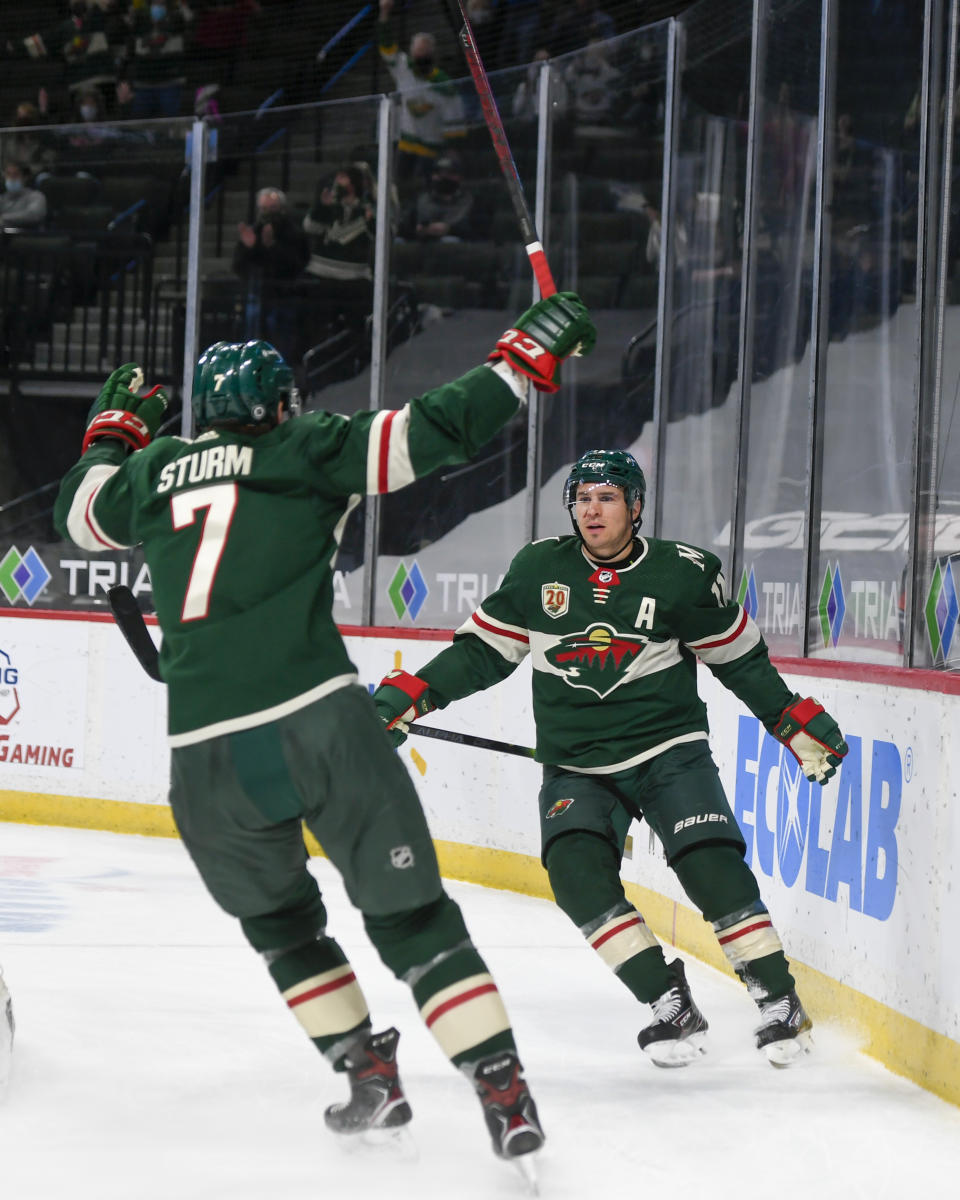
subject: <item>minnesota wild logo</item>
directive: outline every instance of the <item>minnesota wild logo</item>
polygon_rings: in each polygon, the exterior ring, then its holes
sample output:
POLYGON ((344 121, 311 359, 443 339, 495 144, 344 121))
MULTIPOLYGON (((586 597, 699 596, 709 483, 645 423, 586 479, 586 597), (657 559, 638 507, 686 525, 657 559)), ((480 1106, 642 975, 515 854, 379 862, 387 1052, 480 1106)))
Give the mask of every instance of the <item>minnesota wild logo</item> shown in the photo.
POLYGON ((570 686, 590 690, 602 699, 635 674, 634 668, 648 641, 640 635, 623 636, 608 624, 594 623, 582 632, 565 635, 544 652, 546 660, 563 675, 570 686))

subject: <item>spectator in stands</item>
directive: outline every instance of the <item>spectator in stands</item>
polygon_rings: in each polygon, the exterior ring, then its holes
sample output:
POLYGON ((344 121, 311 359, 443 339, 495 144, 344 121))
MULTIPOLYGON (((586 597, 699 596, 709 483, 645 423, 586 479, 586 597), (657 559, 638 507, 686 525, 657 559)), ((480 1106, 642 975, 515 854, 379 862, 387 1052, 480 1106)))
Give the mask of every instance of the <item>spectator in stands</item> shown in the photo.
POLYGON ((176 117, 181 113, 183 87, 186 80, 186 29, 192 18, 192 11, 178 0, 153 0, 148 7, 135 3, 130 10, 132 41, 130 54, 133 94, 130 115, 135 118, 176 117))
POLYGON ((81 90, 103 87, 111 89, 116 80, 115 49, 109 41, 114 29, 104 5, 96 0, 70 0, 65 18, 49 27, 29 35, 16 49, 20 54, 36 59, 48 58, 63 61, 66 69, 66 83, 68 92, 72 98, 81 90))
POLYGON ((256 273, 265 281, 291 282, 301 276, 310 257, 307 236, 300 224, 292 218, 285 193, 276 187, 264 187, 257 194, 254 224, 241 223, 238 227, 238 238, 233 257, 233 270, 243 280, 256 273))
POLYGON ((435 161, 428 187, 418 195, 413 211, 412 232, 416 238, 422 240, 468 240, 478 238, 478 217, 472 193, 464 187, 459 159, 454 154, 447 154, 435 161))
POLYGON ((399 50, 397 36, 390 18, 395 0, 380 0, 378 31, 380 54, 401 94, 397 171, 398 180, 402 183, 426 175, 434 160, 440 157, 449 139, 464 136, 463 111, 459 93, 445 72, 436 65, 436 39, 426 31, 413 34, 407 55, 399 50))
POLYGON ((338 319, 351 325, 361 324, 371 310, 373 295, 373 235, 376 222, 372 178, 366 164, 348 163, 338 169, 331 184, 321 187, 310 211, 304 218, 304 230, 310 237, 310 256, 306 270, 308 280, 323 281, 323 287, 314 288, 312 294, 312 317, 317 323, 328 324, 338 319))
POLYGON ((85 89, 76 96, 76 116, 80 122, 87 124, 102 122, 106 119, 104 99, 101 93, 95 89, 85 89))
POLYGON ((55 151, 50 134, 46 133, 43 127, 47 122, 38 105, 28 101, 21 101, 16 107, 12 123, 16 131, 3 137, 3 160, 16 162, 29 169, 33 177, 41 176, 50 170, 55 160, 55 151))
POLYGON ((590 124, 606 124, 614 114, 614 104, 621 74, 609 61, 606 42, 594 41, 571 62, 566 71, 566 81, 571 93, 573 115, 578 122, 590 124))
MULTIPOLYGON (((536 51, 524 77, 518 85, 514 94, 512 107, 513 115, 518 118, 536 119, 539 114, 539 91, 542 63, 551 58, 549 50, 544 46, 536 51)), ((555 118, 566 116, 569 104, 569 92, 563 75, 559 71, 554 71, 552 86, 553 113, 555 118)))
POLYGON ((21 164, 11 160, 4 165, 4 190, 0 197, 0 225, 5 229, 21 230, 26 229, 36 229, 42 226, 46 218, 47 202, 43 193, 31 186, 32 178, 28 169, 21 164))
POLYGON ((308 239, 300 223, 292 217, 285 192, 275 187, 264 187, 257 193, 255 218, 253 224, 241 223, 238 227, 238 238, 233 255, 233 270, 246 287, 247 334, 248 339, 267 338, 289 361, 295 361, 302 353, 299 331, 300 301, 292 286, 302 275, 309 258, 308 239))

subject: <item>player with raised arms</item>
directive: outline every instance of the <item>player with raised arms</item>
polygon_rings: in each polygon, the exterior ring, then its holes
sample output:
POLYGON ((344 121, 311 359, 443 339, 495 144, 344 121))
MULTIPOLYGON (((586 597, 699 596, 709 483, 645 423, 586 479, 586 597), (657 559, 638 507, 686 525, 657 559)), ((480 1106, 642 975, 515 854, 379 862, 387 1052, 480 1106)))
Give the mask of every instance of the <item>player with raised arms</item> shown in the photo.
POLYGON ((497 1155, 523 1163, 544 1139, 499 990, 467 931, 458 905, 445 893, 420 801, 351 662, 333 619, 332 564, 348 515, 363 496, 394 491, 441 466, 467 461, 525 404, 528 382, 555 391, 559 364, 574 351, 589 352, 597 336, 586 309, 574 293, 561 293, 534 304, 499 341, 488 362, 394 410, 366 411, 349 418, 323 411, 301 415, 292 370, 268 342, 215 343, 199 359, 192 388, 197 439, 155 436, 167 402, 161 389, 138 395, 143 373, 132 363, 111 374, 92 409, 80 459, 66 474, 55 507, 56 528, 80 547, 94 552, 143 544, 162 640, 158 669, 167 687, 172 812, 184 842, 214 900, 236 918, 309 1037, 337 1072, 346 1072, 352 1095, 326 1110, 326 1125, 340 1134, 404 1125, 412 1114, 397 1072, 397 1030, 374 1032, 366 1000, 344 950, 327 932, 327 913, 307 860, 301 829, 304 820, 340 873, 382 961, 411 988, 422 1017, 440 1046, 476 1089, 497 1155))

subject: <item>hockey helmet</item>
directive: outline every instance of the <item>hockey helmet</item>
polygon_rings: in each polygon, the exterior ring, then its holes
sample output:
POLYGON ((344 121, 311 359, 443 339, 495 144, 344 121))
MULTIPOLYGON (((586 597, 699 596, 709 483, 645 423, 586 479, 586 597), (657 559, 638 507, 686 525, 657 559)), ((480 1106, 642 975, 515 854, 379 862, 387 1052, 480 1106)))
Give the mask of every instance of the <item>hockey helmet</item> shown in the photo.
POLYGON ((244 343, 217 342, 208 347, 199 359, 194 373, 192 405, 197 431, 223 424, 256 425, 274 421, 277 404, 282 401, 293 417, 299 414, 299 394, 295 386, 293 371, 274 347, 267 341, 257 340, 244 343))
MULTIPOLYGON (((570 514, 575 532, 579 533, 574 511, 578 485, 585 483, 604 483, 622 488, 627 506, 631 509, 638 499, 642 510, 645 500, 646 484, 643 472, 633 455, 626 451, 597 449, 586 452, 574 464, 563 486, 563 502, 570 514)), ((633 524, 634 533, 639 529, 642 516, 638 515, 633 524)))

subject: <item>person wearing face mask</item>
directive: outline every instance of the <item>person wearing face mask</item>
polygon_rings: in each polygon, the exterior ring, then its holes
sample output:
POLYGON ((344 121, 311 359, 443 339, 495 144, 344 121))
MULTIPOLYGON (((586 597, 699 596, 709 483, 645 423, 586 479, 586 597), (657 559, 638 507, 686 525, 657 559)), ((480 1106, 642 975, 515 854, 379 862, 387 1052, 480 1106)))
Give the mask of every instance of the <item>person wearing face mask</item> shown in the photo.
POLYGON ((63 18, 49 27, 30 34, 15 49, 20 55, 36 59, 48 58, 61 60, 65 65, 66 85, 71 96, 77 96, 82 90, 114 83, 116 76, 114 57, 110 43, 107 16, 102 6, 92 0, 70 0, 63 18))
POLYGON ((306 279, 315 283, 309 290, 310 323, 314 328, 340 320, 351 326, 360 326, 372 309, 372 268, 375 226, 375 183, 367 165, 362 163, 345 163, 338 168, 332 180, 319 188, 313 205, 303 221, 303 228, 310 240, 310 256, 306 269, 306 279))
POLYGON ((153 0, 148 6, 136 5, 131 8, 132 47, 131 64, 133 94, 130 115, 135 118, 174 117, 180 115, 183 89, 186 79, 185 55, 187 27, 194 16, 187 5, 174 0, 153 0))
POLYGON ((464 186, 458 158, 448 153, 436 161, 430 179, 429 187, 418 195, 415 208, 415 236, 422 240, 468 240, 477 236, 474 197, 464 186))
POLYGON ((306 266, 309 253, 306 235, 300 225, 291 218, 285 193, 276 187, 264 187, 257 194, 254 224, 241 223, 238 227, 238 240, 234 251, 233 270, 244 279, 253 271, 259 271, 265 280, 289 282, 299 277, 306 266))
POLYGON ((4 190, 0 195, 0 227, 6 230, 36 229, 42 226, 46 218, 47 210, 47 202, 44 194, 30 185, 32 178, 27 168, 21 164, 11 160, 7 162, 4 168, 4 190))
POLYGON ((380 0, 378 30, 380 55, 401 95, 397 152, 397 177, 401 184, 427 176, 434 161, 441 156, 448 141, 464 135, 464 113, 460 95, 447 74, 436 64, 436 38, 429 32, 414 33, 407 54, 401 51, 391 16, 395 0, 380 0))
POLYGON ((79 96, 78 111, 81 121, 88 124, 104 119, 102 96, 94 90, 86 90, 79 96))
POLYGON ((293 283, 301 277, 309 257, 307 236, 300 223, 292 218, 285 193, 276 187, 264 187, 257 193, 255 218, 253 224, 241 223, 238 227, 238 238, 234 249, 232 268, 246 288, 247 338, 267 337, 285 357, 292 361, 298 357, 300 302, 293 283))

